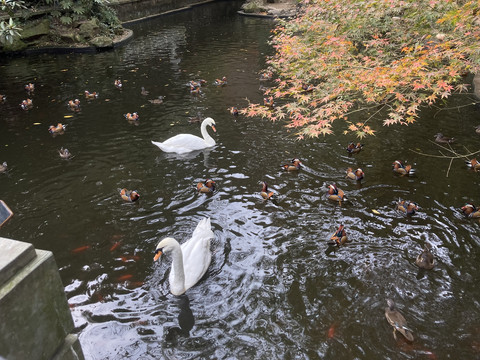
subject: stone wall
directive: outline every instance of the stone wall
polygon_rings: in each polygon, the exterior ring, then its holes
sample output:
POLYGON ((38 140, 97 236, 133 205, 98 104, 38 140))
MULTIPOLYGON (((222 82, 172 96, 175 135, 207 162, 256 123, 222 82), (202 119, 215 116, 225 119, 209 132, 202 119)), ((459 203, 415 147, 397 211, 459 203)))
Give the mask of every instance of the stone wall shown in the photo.
POLYGON ((136 0, 114 0, 109 3, 110 7, 114 8, 120 20, 125 23, 142 20, 173 11, 177 11, 189 8, 193 6, 202 4, 214 1, 215 0, 136 0))
POLYGON ((60 276, 52 253, 48 251, 37 250, 30 244, 0 237, 0 358, 11 360, 80 360, 84 358, 77 336, 72 333, 74 325, 60 276))

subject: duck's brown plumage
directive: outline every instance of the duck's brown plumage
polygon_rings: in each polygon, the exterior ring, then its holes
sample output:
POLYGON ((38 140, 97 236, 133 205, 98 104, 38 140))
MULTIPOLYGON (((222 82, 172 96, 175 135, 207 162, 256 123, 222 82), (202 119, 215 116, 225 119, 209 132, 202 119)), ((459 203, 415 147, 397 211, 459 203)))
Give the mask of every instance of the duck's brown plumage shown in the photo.
POLYGON ((425 269, 432 269, 435 265, 435 260, 433 255, 431 252, 431 246, 429 243, 425 243, 424 249, 417 257, 415 262, 418 267, 425 269))
POLYGON ((413 335, 410 329, 406 328, 407 322, 403 315, 396 309, 395 304, 392 299, 387 299, 387 303, 388 305, 385 309, 385 316, 390 325, 393 327, 393 335, 396 340, 396 331, 398 331, 409 341, 413 341, 414 339, 413 335))

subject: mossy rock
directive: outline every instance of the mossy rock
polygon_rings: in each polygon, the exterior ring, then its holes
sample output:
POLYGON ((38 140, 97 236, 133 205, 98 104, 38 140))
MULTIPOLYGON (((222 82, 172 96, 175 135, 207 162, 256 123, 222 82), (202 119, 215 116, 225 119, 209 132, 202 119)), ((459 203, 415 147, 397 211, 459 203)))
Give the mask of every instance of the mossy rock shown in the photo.
POLYGON ((41 21, 26 24, 21 31, 20 36, 22 40, 27 40, 27 43, 31 39, 35 39, 41 37, 50 33, 50 19, 42 19, 41 21))
POLYGON ((3 48, 1 50, 4 52, 17 52, 25 50, 28 46, 27 44, 20 39, 15 39, 12 44, 8 43, 3 44, 3 48))
POLYGON ((109 48, 113 47, 113 40, 110 38, 106 36, 99 36, 90 40, 89 43, 97 48, 109 48))
POLYGON ((83 38, 88 39, 95 38, 98 34, 100 30, 99 22, 97 18, 93 18, 88 21, 86 21, 80 24, 78 28, 79 29, 79 33, 83 38))

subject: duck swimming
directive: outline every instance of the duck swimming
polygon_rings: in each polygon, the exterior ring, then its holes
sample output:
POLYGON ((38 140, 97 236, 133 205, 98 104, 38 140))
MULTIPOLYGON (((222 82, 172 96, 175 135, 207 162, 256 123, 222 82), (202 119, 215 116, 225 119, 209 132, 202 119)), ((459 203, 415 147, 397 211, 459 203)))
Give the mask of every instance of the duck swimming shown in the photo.
POLYGON ((24 86, 24 87, 26 91, 30 94, 30 93, 34 92, 35 88, 34 84, 30 83, 29 83, 24 86))
POLYGON ((140 197, 139 193, 135 190, 128 190, 125 188, 123 188, 120 192, 120 194, 123 200, 130 202, 134 202, 138 200, 140 197))
POLYGON ((480 170, 480 163, 478 162, 476 158, 473 159, 469 161, 465 161, 465 162, 469 168, 473 169, 475 172, 480 170))
POLYGON ((61 158, 66 159, 70 158, 72 156, 68 149, 65 148, 64 150, 63 146, 58 152, 61 158))
POLYGON ((129 121, 137 121, 139 118, 139 116, 137 112, 133 112, 135 113, 130 113, 124 114, 124 117, 129 121))
POLYGON ((205 183, 199 182, 197 185, 197 191, 203 193, 213 193, 215 190, 215 183, 214 181, 210 179, 206 179, 205 183))
POLYGON ((78 111, 80 108, 80 100, 78 99, 74 99, 76 100, 69 100, 67 105, 70 110, 74 111, 78 111))
POLYGON ((347 168, 346 173, 346 177, 351 179, 354 180, 360 181, 361 180, 364 178, 364 172, 359 168, 354 171, 353 170, 352 168, 347 168))
POLYGON ((227 79, 224 75, 222 78, 223 79, 216 79, 214 83, 214 85, 219 86, 223 86, 227 85, 227 79))
POLYGON ((461 208, 461 209, 464 215, 468 217, 469 218, 480 218, 480 210, 477 209, 474 204, 468 203, 461 208))
POLYGON ((345 244, 348 240, 346 232, 342 223, 337 230, 331 237, 330 239, 334 242, 331 243, 334 245, 340 246, 345 244))
POLYGON ((155 99, 149 99, 148 101, 151 103, 156 105, 161 104, 164 102, 164 98, 166 97, 163 96, 159 96, 155 99))
POLYGON ((24 99, 20 105, 23 110, 28 110, 33 107, 33 101, 30 99, 25 99, 25 101, 24 99))
POLYGON ((274 101, 273 96, 269 96, 271 97, 264 97, 264 106, 271 107, 271 108, 275 107, 275 105, 274 101))
POLYGON ((334 184, 329 184, 328 187, 327 196, 329 200, 335 201, 339 203, 340 206, 341 204, 341 203, 344 199, 344 197, 346 201, 346 197, 343 191, 343 190, 336 188, 338 187, 334 184))
POLYGON ((404 200, 399 200, 396 207, 397 209, 398 210, 408 215, 413 215, 418 210, 418 206, 417 203, 404 200))
POLYGON ((122 90, 123 86, 123 85, 120 79, 118 79, 114 81, 114 84, 117 89, 122 90))
POLYGON ((398 331, 410 342, 414 340, 414 338, 411 330, 406 327, 407 323, 406 320, 400 312, 396 309, 394 301, 390 299, 387 299, 387 303, 388 307, 385 308, 385 316, 390 325, 393 327, 393 335, 396 341, 397 340, 396 331, 398 331))
POLYGON ((417 257, 415 262, 416 264, 419 268, 428 269, 432 269, 435 265, 435 260, 433 255, 431 252, 431 244, 427 242, 426 242, 424 246, 424 250, 417 257))
POLYGON ((262 189, 260 193, 261 196, 266 200, 273 198, 275 192, 269 191, 267 182, 266 181, 262 181, 262 189))
POLYGON ((58 123, 57 126, 55 126, 51 125, 48 130, 51 134, 58 133, 60 133, 64 131, 66 127, 67 126, 60 123, 58 123))
POLYGON ((4 102, 6 99, 6 95, 0 94, 0 102, 4 102))
POLYGON ((239 113, 238 108, 236 107, 233 107, 229 108, 230 112, 234 117, 238 117, 239 113))
POLYGON ((297 158, 293 158, 295 159, 292 159, 290 164, 285 164, 281 166, 284 170, 289 171, 297 171, 301 169, 301 165, 302 165, 301 161, 297 158))
POLYGON ((444 136, 442 133, 436 133, 438 134, 434 135, 435 139, 435 142, 443 144, 450 144, 455 142, 455 138, 452 138, 444 136))
POLYGON ((354 144, 356 143, 350 142, 347 147, 346 149, 349 154, 356 154, 360 152, 363 148, 364 145, 360 143, 354 144))
POLYGON ((84 91, 85 97, 87 99, 93 99, 98 98, 98 96, 97 92, 95 92, 91 93, 87 90, 84 91))
POLYGON ((416 170, 412 168, 411 165, 404 165, 401 161, 397 160, 396 159, 392 165, 393 169, 394 172, 399 174, 403 176, 406 175, 411 176, 409 175, 414 175, 415 171, 416 170))
POLYGON ((183 294, 189 289, 199 282, 206 272, 211 262, 211 251, 210 249, 211 241, 215 236, 211 228, 210 218, 206 217, 200 221, 194 231, 191 238, 180 246, 180 245, 174 238, 168 237, 160 241, 157 246, 155 252, 154 261, 157 261, 162 255, 171 253, 172 259, 171 270, 169 276, 170 291, 173 295, 178 296, 183 294))
POLYGON ((209 117, 204 119, 201 125, 201 130, 202 138, 191 134, 180 134, 168 139, 163 142, 150 141, 155 145, 165 152, 174 152, 178 154, 181 154, 197 150, 200 150, 215 146, 216 142, 207 132, 207 126, 212 127, 213 131, 216 132, 215 125, 215 121, 209 117))
POLYGON ((0 164, 0 173, 6 172, 8 168, 7 162, 3 162, 3 164, 0 164))

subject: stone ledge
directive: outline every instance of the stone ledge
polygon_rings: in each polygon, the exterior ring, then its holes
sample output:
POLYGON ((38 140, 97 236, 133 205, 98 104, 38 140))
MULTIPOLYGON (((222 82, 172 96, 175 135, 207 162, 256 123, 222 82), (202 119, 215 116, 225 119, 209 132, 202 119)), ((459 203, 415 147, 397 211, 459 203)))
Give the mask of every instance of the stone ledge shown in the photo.
POLYGON ((105 48, 88 45, 86 46, 46 46, 26 49, 22 53, 28 54, 47 53, 51 53, 55 54, 60 53, 94 53, 100 51, 107 50, 121 46, 128 42, 133 37, 133 31, 129 29, 125 29, 125 33, 113 39, 113 46, 103 47, 105 48))
POLYGON ((0 287, 11 278, 34 258, 36 257, 36 253, 32 244, 12 240, 0 237, 0 287))

